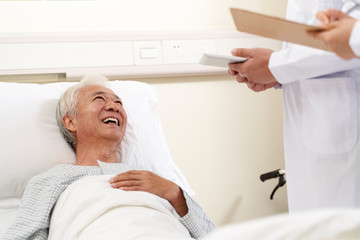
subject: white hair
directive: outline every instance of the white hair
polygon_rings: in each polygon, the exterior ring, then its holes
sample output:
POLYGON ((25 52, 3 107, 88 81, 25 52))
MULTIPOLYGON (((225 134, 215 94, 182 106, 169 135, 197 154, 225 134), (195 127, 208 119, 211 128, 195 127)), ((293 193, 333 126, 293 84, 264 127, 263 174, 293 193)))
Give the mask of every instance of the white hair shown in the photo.
POLYGON ((106 87, 109 80, 105 77, 101 75, 88 75, 83 77, 81 81, 77 84, 70 87, 62 94, 60 98, 57 106, 56 115, 57 122, 64 137, 73 149, 76 152, 76 139, 73 133, 67 129, 65 127, 62 121, 63 117, 67 115, 67 114, 76 118, 77 114, 77 106, 79 99, 79 91, 85 87, 95 85, 106 87))

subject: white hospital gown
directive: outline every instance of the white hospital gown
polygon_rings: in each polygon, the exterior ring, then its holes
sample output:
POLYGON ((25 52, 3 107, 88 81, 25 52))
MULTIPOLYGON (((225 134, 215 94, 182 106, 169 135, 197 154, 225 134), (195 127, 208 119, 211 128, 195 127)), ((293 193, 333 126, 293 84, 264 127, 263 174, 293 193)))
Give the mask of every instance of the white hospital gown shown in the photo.
MULTIPOLYGON (((144 170, 142 169, 137 169, 128 164, 121 163, 113 164, 109 164, 98 161, 99 166, 59 165, 42 174, 36 176, 31 179, 23 195, 22 202, 15 220, 4 235, 2 240, 39 239, 47 239, 49 230, 51 212, 56 202, 64 190, 72 183, 84 177, 89 176, 107 174, 117 174, 131 170, 144 170)), ((180 222, 186 227, 193 238, 199 238, 206 235, 215 229, 215 225, 211 222, 203 210, 192 199, 184 190, 183 190, 189 210, 188 214, 181 218, 177 215, 175 209, 173 212, 180 222)))

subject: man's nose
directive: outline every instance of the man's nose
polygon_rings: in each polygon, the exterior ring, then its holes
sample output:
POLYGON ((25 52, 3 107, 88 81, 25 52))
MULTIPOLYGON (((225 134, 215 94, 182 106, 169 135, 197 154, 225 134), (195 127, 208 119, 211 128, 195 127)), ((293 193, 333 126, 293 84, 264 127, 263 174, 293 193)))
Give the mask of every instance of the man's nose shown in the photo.
POLYGON ((108 101, 105 107, 105 110, 110 111, 119 112, 120 110, 120 108, 118 104, 112 101, 108 101))

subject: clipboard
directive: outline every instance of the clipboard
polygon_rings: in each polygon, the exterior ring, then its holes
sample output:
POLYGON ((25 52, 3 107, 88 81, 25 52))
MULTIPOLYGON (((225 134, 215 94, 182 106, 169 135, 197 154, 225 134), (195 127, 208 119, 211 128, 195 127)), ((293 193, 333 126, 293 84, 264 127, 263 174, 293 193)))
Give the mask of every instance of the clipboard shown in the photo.
POLYGON ((307 35, 307 31, 322 31, 327 28, 324 28, 308 25, 286 20, 281 18, 260 14, 240 9, 230 8, 231 13, 237 30, 241 32, 244 32, 269 38, 283 41, 298 44, 323 50, 330 51, 326 45, 323 41, 319 40, 307 35))

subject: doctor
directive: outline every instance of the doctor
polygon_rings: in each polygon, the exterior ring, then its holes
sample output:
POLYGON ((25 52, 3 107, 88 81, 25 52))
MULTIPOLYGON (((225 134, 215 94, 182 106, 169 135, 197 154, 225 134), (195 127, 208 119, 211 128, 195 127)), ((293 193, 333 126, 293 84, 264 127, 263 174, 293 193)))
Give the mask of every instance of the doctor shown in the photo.
MULTIPOLYGON (((356 59, 348 61, 342 60, 332 53, 292 44, 286 44, 283 50, 276 52, 266 49, 233 49, 233 55, 250 58, 245 63, 229 64, 229 73, 235 76, 238 82, 247 83, 248 87, 255 91, 261 91, 280 83, 283 89, 284 115, 284 138, 285 160, 288 184, 288 199, 290 212, 320 208, 339 207, 360 207, 360 61, 356 59)), ((354 5, 353 1, 331 0, 288 0, 287 19, 303 23, 315 25, 317 22, 315 17, 317 12, 330 8, 346 10, 354 5)))

